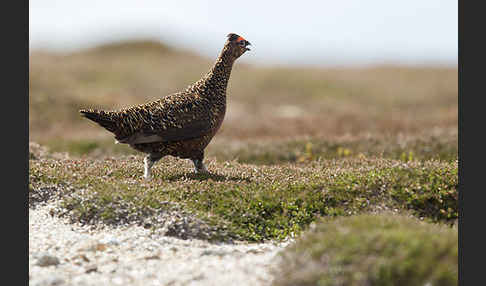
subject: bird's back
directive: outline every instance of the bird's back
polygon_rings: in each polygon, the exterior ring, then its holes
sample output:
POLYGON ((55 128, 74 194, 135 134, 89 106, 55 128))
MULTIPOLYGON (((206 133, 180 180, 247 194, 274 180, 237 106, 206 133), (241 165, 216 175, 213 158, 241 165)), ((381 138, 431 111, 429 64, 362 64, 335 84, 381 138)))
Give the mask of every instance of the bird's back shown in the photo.
POLYGON ((85 116, 101 125, 111 132, 115 134, 115 138, 120 142, 132 145, 145 143, 179 141, 200 137, 213 132, 218 128, 224 117, 225 109, 225 100, 211 100, 205 97, 201 97, 196 93, 186 91, 173 94, 157 100, 140 105, 127 108, 115 111, 81 111, 85 116))

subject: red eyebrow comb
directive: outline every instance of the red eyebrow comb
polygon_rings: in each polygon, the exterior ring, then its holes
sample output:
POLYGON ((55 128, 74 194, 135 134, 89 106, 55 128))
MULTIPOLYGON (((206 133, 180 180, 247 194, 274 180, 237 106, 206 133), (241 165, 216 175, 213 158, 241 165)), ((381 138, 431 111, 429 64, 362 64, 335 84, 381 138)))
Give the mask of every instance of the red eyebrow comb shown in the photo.
POLYGON ((244 40, 245 40, 243 37, 239 36, 236 41, 237 42, 244 40))

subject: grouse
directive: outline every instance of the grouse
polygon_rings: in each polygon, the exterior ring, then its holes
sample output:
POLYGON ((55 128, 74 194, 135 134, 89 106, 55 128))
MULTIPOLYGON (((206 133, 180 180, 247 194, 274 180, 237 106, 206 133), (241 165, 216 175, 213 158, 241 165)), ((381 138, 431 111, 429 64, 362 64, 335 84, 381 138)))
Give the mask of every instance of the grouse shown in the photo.
POLYGON ((242 37, 231 32, 211 70, 199 80, 184 90, 141 105, 110 111, 91 109, 84 109, 80 110, 81 115, 95 122, 114 134, 117 143, 127 144, 134 149, 147 154, 144 160, 144 179, 151 179, 151 168, 155 162, 168 155, 184 159, 190 159, 194 164, 196 173, 207 173, 208 171, 203 162, 205 149, 222 124, 226 110, 226 90, 234 61, 248 51, 250 43, 242 37))

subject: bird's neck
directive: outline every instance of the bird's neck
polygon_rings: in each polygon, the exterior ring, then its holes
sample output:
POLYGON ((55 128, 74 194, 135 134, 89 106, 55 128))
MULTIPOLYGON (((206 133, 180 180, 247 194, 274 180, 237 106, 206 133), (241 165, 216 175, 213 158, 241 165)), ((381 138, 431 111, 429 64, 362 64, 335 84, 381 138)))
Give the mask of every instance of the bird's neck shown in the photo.
POLYGON ((225 96, 227 86, 230 76, 233 64, 235 60, 229 49, 226 46, 221 52, 215 63, 205 76, 196 84, 199 88, 202 94, 200 95, 215 96, 225 96), (212 93, 206 92, 206 88, 208 90, 216 90, 218 93, 212 93))
POLYGON ((226 86, 229 80, 234 60, 229 54, 225 53, 222 52, 211 69, 208 73, 208 81, 219 81, 225 85, 226 86))

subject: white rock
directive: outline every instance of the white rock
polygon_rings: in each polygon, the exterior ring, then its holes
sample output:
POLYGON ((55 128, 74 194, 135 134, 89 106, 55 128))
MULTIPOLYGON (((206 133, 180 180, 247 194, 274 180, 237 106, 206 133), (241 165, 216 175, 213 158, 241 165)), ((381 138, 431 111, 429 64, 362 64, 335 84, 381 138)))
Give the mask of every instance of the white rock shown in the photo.
POLYGON ((42 282, 65 283, 60 285, 201 285, 268 285, 272 283, 271 268, 276 263, 275 256, 286 244, 274 245, 270 243, 262 244, 212 244, 206 241, 194 239, 186 240, 159 235, 152 235, 150 230, 135 226, 113 228, 93 229, 74 224, 70 224, 65 220, 48 215, 48 205, 29 210, 29 265, 30 285, 50 285, 42 282), (63 261, 55 267, 40 267, 36 265, 40 256, 46 253, 63 261), (106 249, 102 251, 89 251, 90 247, 97 244, 106 245, 106 249), (97 265, 97 271, 86 271, 90 265, 97 265))
POLYGON ((42 254, 37 260, 36 265, 43 267, 51 266, 54 265, 58 265, 60 262, 58 258, 54 256, 47 254, 42 254))

